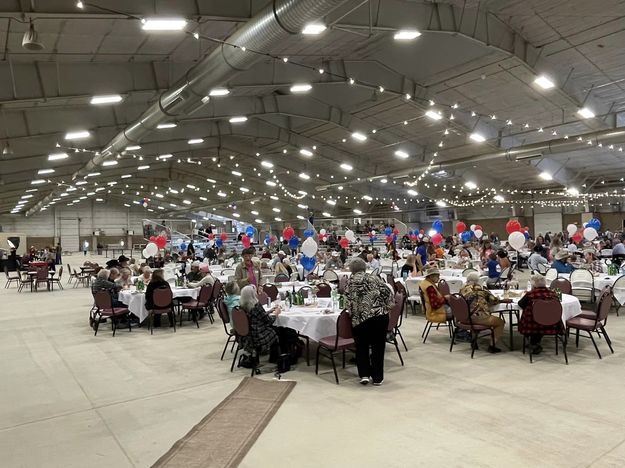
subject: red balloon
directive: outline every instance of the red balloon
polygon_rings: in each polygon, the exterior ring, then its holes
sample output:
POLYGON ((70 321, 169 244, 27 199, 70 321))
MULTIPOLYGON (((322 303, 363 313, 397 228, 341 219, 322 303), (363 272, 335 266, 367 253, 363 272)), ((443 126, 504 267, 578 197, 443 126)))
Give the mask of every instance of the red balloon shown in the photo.
POLYGON ((582 233, 578 231, 572 237, 571 235, 571 239, 576 243, 579 243, 582 239, 583 238, 582 233))
POLYGON ((466 230, 466 224, 463 222, 458 222, 456 225, 456 230, 458 234, 460 234, 466 230))
POLYGON ((221 232, 220 239, 223 241, 227 241, 228 239, 228 237, 227 233, 223 232, 222 234, 221 232))
POLYGON ((158 236, 155 241, 156 244, 159 249, 164 249, 166 246, 167 242, 167 238, 164 236, 158 236))
POLYGON ((339 242, 339 245, 343 248, 347 248, 349 244, 349 243, 348 239, 343 237, 339 242))
POLYGON ((435 244, 433 245, 438 245, 442 242, 443 238, 443 237, 440 233, 436 233, 431 237, 431 241, 435 244))
POLYGON ((510 234, 514 232, 520 232, 521 230, 521 224, 516 220, 509 220, 506 225, 506 230, 508 234, 510 234))
POLYGON ((388 244, 394 243, 393 242, 394 238, 392 237, 394 236, 387 236, 387 238, 386 239, 388 244))
POLYGON ((474 231, 477 230, 481 230, 483 231, 482 227, 479 225, 475 225, 475 227, 474 231))
POLYGON ((293 237, 294 233, 294 230, 291 226, 287 227, 283 230, 283 238, 288 241, 289 240, 293 237))
POLYGON ((208 238, 209 240, 213 240, 215 239, 215 235, 213 233, 209 233, 211 234, 208 234, 208 238))
POLYGON ((251 243, 251 239, 247 236, 243 236, 241 240, 244 247, 246 248, 250 247, 251 243))
POLYGON ((399 232, 398 228, 394 228, 392 232, 394 233, 392 234, 398 235, 399 233, 399 232))
POLYGON ((154 236, 150 236, 149 240, 151 241, 149 242, 155 242, 156 237, 154 236))

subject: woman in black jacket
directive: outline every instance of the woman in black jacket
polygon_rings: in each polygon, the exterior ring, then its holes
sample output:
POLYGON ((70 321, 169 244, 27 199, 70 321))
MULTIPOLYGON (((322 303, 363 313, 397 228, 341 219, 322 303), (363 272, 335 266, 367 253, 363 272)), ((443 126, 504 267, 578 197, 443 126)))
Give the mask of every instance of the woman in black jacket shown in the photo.
MULTIPOLYGON (((164 279, 163 270, 157 269, 152 272, 151 279, 147 286, 145 294, 145 305, 147 310, 154 309, 154 291, 159 288, 164 288, 171 289, 169 283, 164 279)), ((173 326, 173 307, 170 306, 171 311, 168 315, 170 323, 170 326, 173 326)), ((154 317, 154 326, 160 326, 160 314, 154 317)))

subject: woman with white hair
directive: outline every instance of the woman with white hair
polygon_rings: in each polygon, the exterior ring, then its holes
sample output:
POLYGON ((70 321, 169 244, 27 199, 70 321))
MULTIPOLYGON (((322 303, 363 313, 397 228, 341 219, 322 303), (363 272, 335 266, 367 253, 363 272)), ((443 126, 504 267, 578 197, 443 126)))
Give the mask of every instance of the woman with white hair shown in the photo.
POLYGON ((249 328, 250 332, 248 336, 244 338, 242 343, 244 350, 252 355, 256 350, 261 354, 265 354, 269 352, 278 345, 278 335, 273 325, 275 319, 280 313, 280 307, 273 308, 274 315, 270 315, 264 310, 263 306, 259 303, 256 286, 252 285, 247 285, 241 289, 239 301, 240 308, 246 312, 249 320, 249 328))
POLYGON ((122 268, 120 271, 120 277, 115 280, 115 283, 125 289, 129 288, 132 284, 132 273, 130 269, 128 268, 122 268))
POLYGON ((486 289, 479 284, 479 274, 476 272, 471 272, 466 279, 466 285, 462 288, 460 293, 468 303, 471 316, 472 323, 486 326, 494 328, 494 339, 488 349, 489 353, 498 353, 502 350, 496 346, 497 342, 503 334, 504 322, 501 318, 491 315, 490 310, 490 306, 503 302, 507 303, 511 302, 510 299, 501 301, 486 289))
POLYGON ((530 280, 533 288, 529 291, 519 300, 518 305, 523 311, 518 324, 519 333, 530 336, 530 345, 533 349, 531 354, 539 354, 542 350, 541 341, 544 334, 562 334, 564 331, 564 324, 560 321, 552 326, 545 326, 534 321, 533 304, 535 300, 557 300, 556 292, 546 287, 546 278, 539 274, 531 276, 530 280))

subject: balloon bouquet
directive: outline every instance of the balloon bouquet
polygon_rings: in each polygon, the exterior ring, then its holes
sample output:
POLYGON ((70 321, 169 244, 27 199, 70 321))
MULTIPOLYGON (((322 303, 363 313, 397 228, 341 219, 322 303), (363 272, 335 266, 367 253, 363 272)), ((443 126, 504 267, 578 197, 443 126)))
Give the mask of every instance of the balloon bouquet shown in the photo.
POLYGON ((509 235, 508 240, 509 245, 514 249, 518 251, 522 249, 526 241, 529 237, 529 228, 527 227, 523 228, 518 220, 509 220, 506 225, 506 230, 509 235))

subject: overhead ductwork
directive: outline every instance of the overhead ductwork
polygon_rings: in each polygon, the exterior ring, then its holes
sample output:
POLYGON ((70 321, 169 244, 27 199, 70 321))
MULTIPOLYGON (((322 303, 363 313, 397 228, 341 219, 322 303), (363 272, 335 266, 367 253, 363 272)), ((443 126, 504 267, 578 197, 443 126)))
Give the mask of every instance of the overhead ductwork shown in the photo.
MULTIPOLYGON (((263 56, 225 45, 221 45, 187 72, 184 78, 180 80, 170 89, 162 93, 158 101, 144 112, 139 119, 118 134, 105 146, 103 150, 72 176, 73 180, 95 170, 107 157, 123 151, 127 146, 138 144, 144 136, 156 129, 157 125, 191 114, 204 105, 202 99, 206 97, 211 89, 225 85, 227 81, 240 72, 247 70, 263 59, 263 56)), ((319 20, 341 6, 359 5, 363 0, 272 0, 274 1, 224 41, 251 50, 268 51, 285 40, 290 36, 299 34, 305 24, 319 20)), ((26 215, 33 214, 54 197, 51 194, 28 211, 26 215)))

